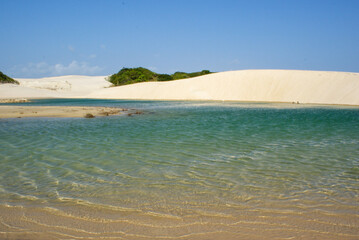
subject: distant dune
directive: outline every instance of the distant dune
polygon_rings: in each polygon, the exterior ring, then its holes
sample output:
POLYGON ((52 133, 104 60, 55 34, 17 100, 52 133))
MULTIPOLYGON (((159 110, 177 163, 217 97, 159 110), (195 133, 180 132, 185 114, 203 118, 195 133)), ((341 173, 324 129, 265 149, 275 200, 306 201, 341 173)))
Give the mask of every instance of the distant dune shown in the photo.
POLYGON ((8 99, 13 98, 66 98, 81 97, 95 91, 99 91, 112 85, 106 79, 107 76, 90 76, 68 75, 70 76, 51 77, 34 79, 22 78, 15 78, 21 85, 7 84, 0 84, 0 98, 4 98, 8 99))
POLYGON ((74 76, 68 76, 39 79, 15 79, 20 82, 20 86, 6 84, 0 85, 0 98, 22 97, 29 98, 65 97, 88 98, 123 99, 181 100, 220 100, 274 102, 291 102, 323 104, 359 105, 359 73, 312 71, 286 70, 241 70, 216 73, 188 79, 165 82, 148 82, 116 87, 107 88, 110 84, 106 81, 104 76, 98 77, 74 76))

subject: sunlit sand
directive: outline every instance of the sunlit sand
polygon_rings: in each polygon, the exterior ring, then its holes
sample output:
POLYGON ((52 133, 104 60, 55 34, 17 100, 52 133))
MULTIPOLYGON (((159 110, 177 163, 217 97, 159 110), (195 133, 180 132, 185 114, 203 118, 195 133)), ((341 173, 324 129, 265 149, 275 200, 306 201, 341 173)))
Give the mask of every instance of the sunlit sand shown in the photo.
POLYGON ((284 102, 323 104, 359 105, 359 73, 312 71, 284 70, 242 70, 216 73, 194 78, 164 82, 148 82, 116 87, 111 87, 105 76, 94 77, 82 76, 67 76, 37 79, 17 79, 21 85, 0 84, 0 98, 90 98, 113 99, 140 99, 163 100, 214 100, 237 101, 284 102))

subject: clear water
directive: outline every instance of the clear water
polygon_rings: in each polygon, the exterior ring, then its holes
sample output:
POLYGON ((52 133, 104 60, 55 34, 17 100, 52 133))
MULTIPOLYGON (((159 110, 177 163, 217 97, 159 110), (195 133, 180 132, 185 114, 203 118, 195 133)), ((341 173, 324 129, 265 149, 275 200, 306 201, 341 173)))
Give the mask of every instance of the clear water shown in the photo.
POLYGON ((143 115, 105 117, 92 119, 54 118, 0 119, 0 230, 4 233, 29 234, 23 236, 52 237, 57 239, 96 238, 154 239, 159 238, 198 239, 328 238, 337 239, 359 239, 359 108, 283 104, 218 102, 182 102, 99 100, 39 100, 21 105, 61 105, 114 106, 144 110, 143 115))

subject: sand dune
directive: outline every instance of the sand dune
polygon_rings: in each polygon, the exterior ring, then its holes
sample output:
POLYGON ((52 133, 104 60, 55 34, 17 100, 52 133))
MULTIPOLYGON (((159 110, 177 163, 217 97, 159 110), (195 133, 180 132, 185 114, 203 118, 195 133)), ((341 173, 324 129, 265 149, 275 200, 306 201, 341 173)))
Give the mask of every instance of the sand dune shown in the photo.
POLYGON ((50 77, 46 78, 32 79, 19 78, 15 79, 20 83, 20 85, 8 84, 4 84, 0 85, 0 98, 65 98, 80 97, 88 94, 92 92, 111 86, 111 83, 105 80, 106 76, 87 76, 69 75, 71 76, 50 77))
POLYGON ((359 105, 359 73, 332 72, 281 70, 243 70, 217 73, 190 79, 180 80, 168 82, 150 82, 105 89, 89 94, 88 97, 95 98, 112 98, 135 99, 155 99, 162 100, 166 99, 177 100, 223 100, 246 101, 283 102, 317 103, 320 104, 338 104, 359 105))
POLYGON ((286 70, 243 70, 237 71, 221 72, 189 79, 165 82, 149 82, 117 87, 106 88, 111 84, 105 80, 105 76, 96 77, 80 76, 68 76, 38 79, 15 79, 20 82, 20 86, 5 84, 0 86, 0 98, 35 98, 62 97, 118 99, 142 99, 165 100, 221 100, 244 101, 283 102, 293 102, 323 104, 359 105, 359 73, 312 71, 286 70))
POLYGON ((51 77, 46 78, 36 79, 29 79, 21 78, 15 80, 19 81, 20 85, 26 87, 40 89, 53 90, 63 92, 63 93, 70 92, 74 94, 83 94, 111 86, 110 82, 106 81, 106 76, 88 76, 72 75, 67 76, 51 77))

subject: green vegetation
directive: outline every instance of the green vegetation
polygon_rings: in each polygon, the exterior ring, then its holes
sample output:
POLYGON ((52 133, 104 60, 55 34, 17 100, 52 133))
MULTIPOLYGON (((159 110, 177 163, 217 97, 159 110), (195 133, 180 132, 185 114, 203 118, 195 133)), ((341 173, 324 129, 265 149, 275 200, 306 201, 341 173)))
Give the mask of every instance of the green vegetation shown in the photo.
POLYGON ((171 75, 167 74, 159 74, 151 71, 145 68, 139 67, 137 68, 123 68, 116 74, 111 75, 108 79, 111 83, 117 86, 136 83, 142 82, 157 81, 168 81, 181 79, 195 77, 211 73, 210 71, 206 70, 199 72, 188 73, 182 72, 177 72, 171 75))
POLYGON ((6 83, 19 84, 19 82, 11 78, 4 74, 0 71, 0 84, 6 83))
POLYGON ((203 70, 200 72, 187 73, 183 72, 175 72, 175 73, 171 75, 173 79, 174 80, 188 78, 197 77, 203 75, 209 74, 212 73, 208 70, 203 70))

